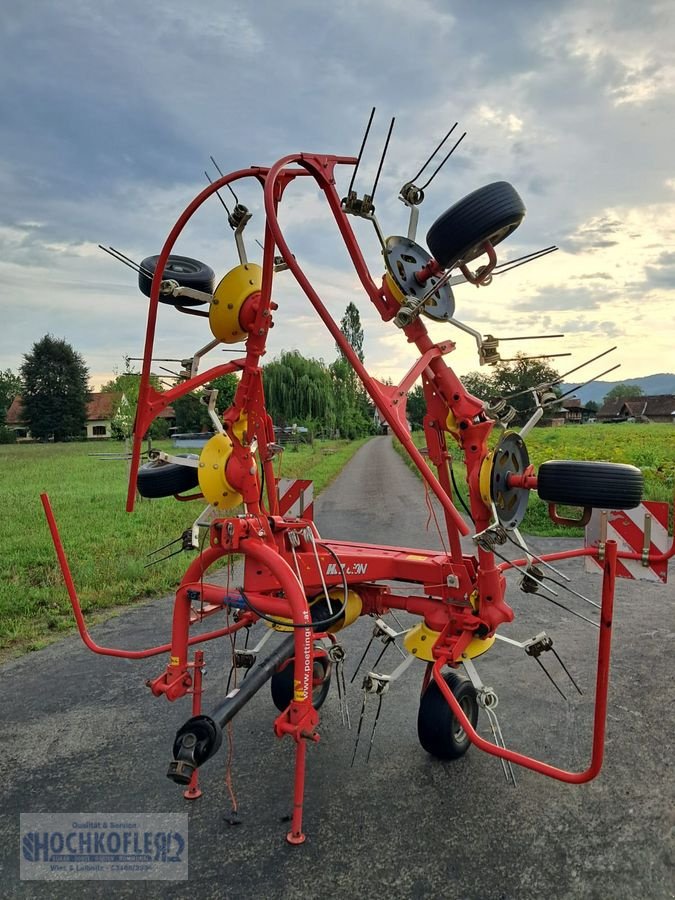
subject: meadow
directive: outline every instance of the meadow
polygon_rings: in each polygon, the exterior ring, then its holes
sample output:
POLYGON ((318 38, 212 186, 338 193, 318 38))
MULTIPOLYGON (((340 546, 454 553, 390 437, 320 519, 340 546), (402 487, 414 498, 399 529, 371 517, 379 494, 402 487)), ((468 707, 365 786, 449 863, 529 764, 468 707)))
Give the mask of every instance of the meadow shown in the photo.
MULTIPOLYGON (((537 466, 548 460, 563 459, 597 460, 635 465, 642 470, 644 477, 644 499, 668 502, 672 504, 675 491, 675 426, 668 424, 639 424, 624 423, 608 425, 595 424, 535 428, 525 439, 531 462, 537 466)), ((530 534, 544 536, 582 536, 584 531, 555 525, 548 516, 548 506, 533 492, 530 496, 527 512, 521 530, 530 534)), ((455 458, 453 465, 460 492, 466 498, 465 470, 458 451, 451 442, 450 448, 455 458)), ((412 434, 416 445, 422 447, 426 442, 422 431, 412 434)), ((493 445, 501 434, 496 429, 491 437, 493 445)), ((397 448, 408 463, 407 457, 399 444, 397 448)), ((672 534, 672 509, 670 522, 672 534)))
MULTIPOLYGON (((0 551, 0 654, 38 648, 58 633, 74 629, 74 619, 39 497, 42 492, 48 492, 86 618, 94 621, 118 607, 171 592, 181 578, 191 554, 183 553, 146 569, 147 554, 182 534, 204 508, 202 502, 178 503, 172 498, 139 501, 133 514, 126 513, 127 463, 123 460, 100 459, 95 454, 120 452, 123 446, 112 442, 88 443, 0 445, 0 525, 3 537, 0 551)), ((323 442, 289 448, 280 456, 279 473, 284 477, 312 478, 316 495, 336 476, 364 440, 323 442)), ((170 452, 169 442, 154 445, 170 452)))

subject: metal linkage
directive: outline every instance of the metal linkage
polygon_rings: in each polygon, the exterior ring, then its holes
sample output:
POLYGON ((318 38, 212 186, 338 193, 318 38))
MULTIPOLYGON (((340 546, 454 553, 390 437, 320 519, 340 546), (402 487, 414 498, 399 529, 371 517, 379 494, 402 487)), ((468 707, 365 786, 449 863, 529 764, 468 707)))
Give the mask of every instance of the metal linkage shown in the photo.
POLYGON ((164 561, 183 552, 195 549, 197 545, 194 544, 193 537, 193 529, 189 528, 184 530, 180 536, 153 551, 147 554, 146 558, 151 557, 175 545, 180 544, 178 548, 162 557, 154 559, 144 565, 144 569, 153 565, 164 561))
POLYGON ((385 645, 375 661, 374 666, 377 666, 390 646, 393 644, 405 660, 407 656, 396 643, 396 639, 407 633, 408 629, 401 632, 397 632, 381 618, 376 618, 372 635, 349 682, 353 683, 367 655, 374 640, 379 638, 385 645))
POLYGON ((342 724, 351 730, 351 725, 349 709, 347 698, 347 689, 344 672, 344 662, 347 654, 341 645, 336 643, 330 646, 327 652, 329 658, 333 664, 335 669, 335 676, 338 695, 338 701, 342 724))
POLYGON ((522 642, 497 634, 496 636, 499 641, 524 650, 526 654, 535 660, 558 693, 566 700, 568 699, 562 690, 545 667, 540 658, 543 652, 551 651, 579 694, 583 696, 583 692, 555 649, 553 643, 553 639, 545 632, 541 632, 531 638, 522 642))
POLYGON ((386 675, 371 671, 365 676, 362 684, 363 698, 351 764, 353 768, 359 744, 362 727, 365 716, 367 696, 372 693, 378 697, 378 703, 369 742, 366 763, 369 762, 373 746, 375 733, 380 717, 383 697, 389 690, 391 684, 400 677, 410 666, 416 657, 410 655, 406 655, 398 667, 388 675, 386 675))

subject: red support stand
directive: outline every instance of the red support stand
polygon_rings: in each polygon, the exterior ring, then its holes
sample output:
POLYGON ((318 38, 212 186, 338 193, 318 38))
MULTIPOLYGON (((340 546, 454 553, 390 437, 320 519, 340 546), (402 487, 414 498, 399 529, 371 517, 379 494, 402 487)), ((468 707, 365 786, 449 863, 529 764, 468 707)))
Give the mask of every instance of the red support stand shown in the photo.
MULTIPOLYGON (((192 716, 197 716, 201 714, 201 705, 204 657, 203 651, 197 650, 194 657, 193 668, 192 711, 192 716)), ((183 793, 184 798, 188 800, 195 800, 202 796, 202 792, 198 785, 199 775, 199 770, 195 769, 190 781, 189 785, 183 793)))

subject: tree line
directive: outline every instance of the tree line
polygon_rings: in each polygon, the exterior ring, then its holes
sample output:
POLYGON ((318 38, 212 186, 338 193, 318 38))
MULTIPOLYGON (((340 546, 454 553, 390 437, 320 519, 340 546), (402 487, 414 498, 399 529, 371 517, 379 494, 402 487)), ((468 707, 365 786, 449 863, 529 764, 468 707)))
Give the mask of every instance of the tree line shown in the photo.
MULTIPOLYGON (((355 438, 368 434, 374 428, 373 409, 358 379, 342 354, 332 363, 306 358, 296 351, 287 351, 264 366, 264 386, 267 406, 275 424, 282 426, 302 425, 315 434, 355 438)), ((5 426, 7 412, 15 396, 21 395, 24 422, 34 439, 59 441, 83 438, 86 432, 89 372, 83 356, 64 340, 48 334, 32 346, 17 374, 8 369, 0 373, 0 442, 14 441, 16 435, 5 426)), ((120 394, 112 420, 113 437, 126 437, 133 427, 140 382, 139 374, 126 358, 123 370, 100 388, 102 392, 120 394)), ((172 402, 178 432, 202 431, 212 426, 206 407, 200 399, 204 392, 200 389, 172 402)), ((357 307, 350 302, 341 321, 341 328, 355 352, 363 360, 363 332, 357 307)), ((216 409, 221 413, 232 403, 238 383, 238 375, 230 374, 212 380, 210 387, 218 389, 216 409)), ((152 437, 166 437, 169 430, 167 420, 157 419, 150 428, 152 437)), ((154 374, 150 381, 157 391, 163 391, 164 379, 154 374)))
MULTIPOLYGON (((377 431, 374 407, 337 343, 338 357, 331 363, 305 357, 297 350, 285 351, 264 366, 264 389, 268 410, 275 424, 284 427, 297 425, 308 428, 311 434, 354 439, 377 431)), ((0 372, 0 442, 14 441, 14 432, 5 426, 7 412, 15 396, 21 395, 25 422, 35 439, 59 441, 82 438, 86 432, 86 406, 90 394, 88 385, 89 371, 82 356, 63 340, 46 334, 26 356, 18 374, 8 369, 0 372)), ((523 424, 531 415, 534 403, 531 388, 558 380, 558 372, 545 361, 518 356, 515 360, 500 363, 485 372, 472 372, 461 378, 467 390, 487 402, 504 397, 515 410, 514 425, 523 424)), ((123 438, 132 431, 140 379, 127 358, 123 370, 100 388, 104 392, 116 393, 125 398, 123 403, 118 402, 112 422, 113 437, 123 438)), ((178 432, 210 430, 211 424, 205 405, 200 400, 203 391, 196 391, 172 403, 178 432)), ((357 307, 350 302, 340 323, 341 331, 360 360, 364 360, 363 347, 364 335, 357 307)), ((218 389, 217 409, 221 413, 232 403, 238 383, 238 375, 231 374, 214 379, 210 386, 218 389)), ((407 417, 413 428, 421 428, 426 410, 422 386, 418 384, 408 395, 407 417)), ((634 397, 642 393, 640 388, 621 384, 611 388, 604 401, 619 397, 634 397)), ((166 420, 156 419, 151 428, 151 437, 167 437, 169 428, 166 420)), ((156 390, 163 391, 163 379, 153 374, 152 383, 156 390)))

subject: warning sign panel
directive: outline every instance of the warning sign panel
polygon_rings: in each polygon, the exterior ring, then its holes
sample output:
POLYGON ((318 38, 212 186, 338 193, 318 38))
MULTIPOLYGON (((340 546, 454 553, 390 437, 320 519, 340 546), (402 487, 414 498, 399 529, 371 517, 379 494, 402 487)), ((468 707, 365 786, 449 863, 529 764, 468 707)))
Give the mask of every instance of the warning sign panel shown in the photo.
POLYGON ((313 520, 313 481, 304 479, 290 479, 282 478, 277 481, 280 516, 290 516, 313 520))
MULTIPOLYGON (((656 562, 649 560, 647 556, 662 555, 670 546, 668 527, 669 503, 645 500, 639 507, 628 510, 594 510, 585 532, 585 547, 601 548, 608 539, 616 541, 618 551, 638 554, 638 559, 617 559, 617 577, 667 583, 667 560, 656 562)), ((585 567, 588 572, 600 572, 604 562, 600 559, 585 557, 585 567)))

